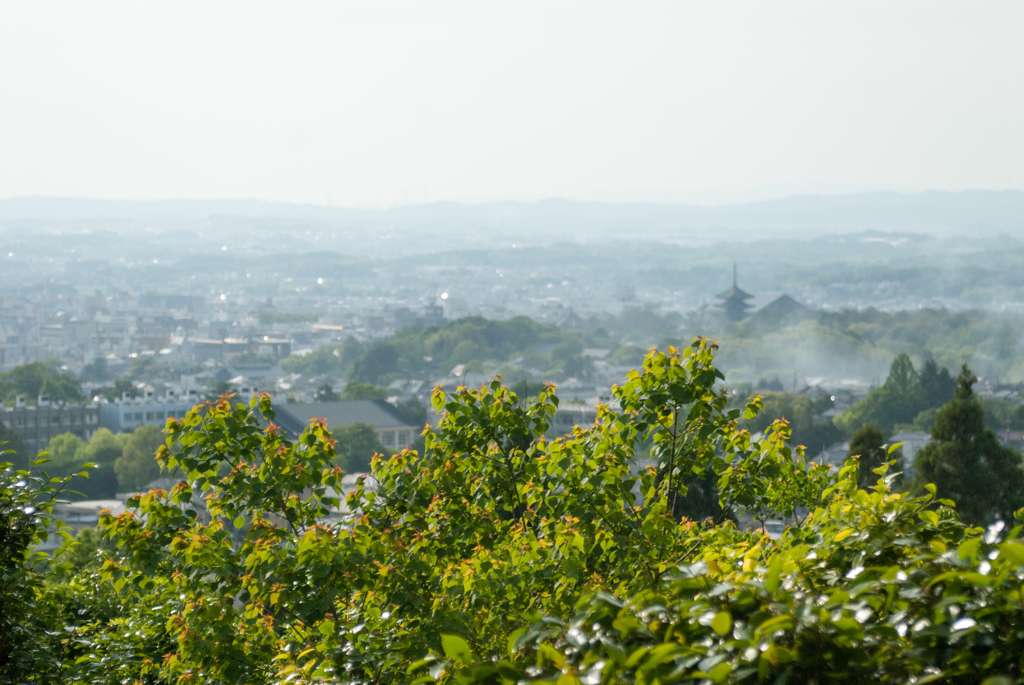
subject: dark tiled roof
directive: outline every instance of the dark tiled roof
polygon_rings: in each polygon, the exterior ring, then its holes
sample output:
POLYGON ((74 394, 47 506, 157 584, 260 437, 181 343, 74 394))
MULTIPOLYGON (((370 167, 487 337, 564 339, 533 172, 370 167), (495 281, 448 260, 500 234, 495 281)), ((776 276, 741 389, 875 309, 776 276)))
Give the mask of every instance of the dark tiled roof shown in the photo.
POLYGON ((296 435, 308 426, 313 418, 326 419, 327 427, 350 425, 356 423, 363 423, 371 425, 378 429, 405 427, 421 428, 417 426, 412 426, 410 421, 394 407, 384 400, 351 400, 345 401, 287 404, 274 407, 276 415, 275 422, 281 426, 291 435, 296 435))
POLYGON ((724 300, 731 300, 735 299, 742 300, 753 298, 754 296, 743 291, 736 286, 733 287, 716 295, 716 298, 724 300))
POLYGON ((810 309, 787 295, 784 294, 763 307, 759 312, 772 313, 779 313, 787 315, 792 314, 798 314, 802 315, 811 313, 810 309))

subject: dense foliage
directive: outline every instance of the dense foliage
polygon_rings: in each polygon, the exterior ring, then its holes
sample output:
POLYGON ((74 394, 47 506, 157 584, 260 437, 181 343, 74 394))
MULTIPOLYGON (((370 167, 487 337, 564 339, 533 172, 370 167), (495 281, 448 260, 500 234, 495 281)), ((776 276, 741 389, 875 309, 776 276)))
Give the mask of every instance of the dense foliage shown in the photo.
MULTIPOLYGON (((48 681, 53 673, 54 661, 46 638, 51 617, 46 604, 48 594, 44 589, 44 571, 48 566, 56 570, 56 564, 49 564, 45 553, 34 549, 52 535, 71 536, 52 516, 57 499, 67 488, 71 478, 51 478, 38 468, 45 464, 46 459, 32 460, 27 469, 17 469, 12 462, 0 462, 0 683, 19 683, 40 676, 48 681)), ((0 445, 0 460, 12 455, 0 445)))
POLYGON ((771 392, 762 394, 762 410, 751 419, 744 421, 743 425, 752 432, 763 432, 777 420, 786 420, 790 428, 792 441, 796 444, 804 445, 811 456, 816 455, 829 446, 842 439, 843 433, 831 420, 816 418, 816 414, 824 409, 805 395, 795 395, 778 392, 771 392))
MULTIPOLYGON (((887 435, 892 434, 897 425, 912 424, 921 412, 939 406, 930 404, 930 399, 937 394, 927 392, 910 358, 905 354, 899 354, 892 362, 888 376, 884 384, 872 390, 865 398, 836 418, 836 425, 848 432, 853 432, 867 425, 875 426, 887 435)), ((949 400, 948 396, 939 403, 941 404, 949 400)), ((949 372, 943 368, 946 377, 949 372)))
POLYGON ((163 431, 157 426, 144 425, 128 433, 114 434, 106 428, 99 428, 87 442, 72 433, 59 434, 51 439, 47 448, 50 462, 47 467, 50 473, 57 476, 67 476, 79 470, 82 463, 89 462, 93 464, 89 479, 76 483, 75 488, 82 496, 92 499, 112 498, 118 492, 127 492, 141 488, 159 476, 160 470, 152 455, 164 441, 163 431))
POLYGON ((857 458, 859 462, 859 469, 858 486, 865 489, 870 487, 874 469, 879 467, 888 460, 889 456, 886 449, 885 438, 882 432, 872 425, 867 425, 855 432, 851 438, 848 451, 848 458, 857 458))
POLYGON ((559 401, 549 385, 532 401, 522 400, 500 382, 433 395, 434 408, 444 413, 437 429, 426 429, 424 449, 373 460, 373 472, 341 501, 337 450, 327 427, 316 422, 293 443, 276 427, 269 397, 204 405, 167 425, 168 441, 157 453, 161 467, 186 474, 178 486, 132 498, 125 513, 101 521, 105 545, 93 540, 94 561, 58 575, 30 592, 41 607, 33 670, 9 670, 9 681, 84 683, 458 682, 463 683, 873 682, 1012 682, 1022 678, 1024 549, 1020 528, 1005 517, 985 530, 960 524, 951 501, 938 499, 930 486, 920 495, 893 491, 886 464, 869 490, 858 489, 856 461, 837 474, 806 459, 783 421, 774 422, 756 439, 738 423, 755 419, 762 405, 755 396, 743 410, 731 408, 713 359, 715 346, 700 339, 683 351, 653 352, 616 392, 617 406, 600 408, 596 424, 553 441, 543 437, 559 401), (677 516, 693 482, 712 482, 723 515, 698 521, 677 516), (790 523, 780 540, 740 528, 732 517, 760 523, 782 517, 790 523))
MULTIPOLYGON (((281 361, 282 368, 290 372, 311 376, 345 377, 358 382, 376 384, 396 378, 440 372, 444 375, 461 364, 466 372, 484 372, 487 368, 519 371, 518 376, 587 377, 592 369, 592 360, 581 353, 585 346, 605 348, 614 353, 620 347, 601 329, 595 326, 587 331, 565 330, 524 317, 515 317, 506 321, 493 321, 478 317, 467 317, 439 326, 405 328, 384 341, 364 346, 353 338, 340 345, 322 347, 308 354, 290 356, 281 361)), ((628 346, 622 359, 638 365, 644 354, 637 355, 635 346, 628 346)))
POLYGON ((0 374, 0 400, 9 407, 19 396, 24 397, 28 404, 35 404, 40 396, 47 396, 51 402, 79 402, 83 400, 80 381, 69 374, 61 372, 59 359, 49 358, 44 362, 34 362, 14 367, 9 371, 0 374))
POLYGON ((384 455, 389 454, 378 440, 376 431, 373 426, 359 422, 347 425, 331 427, 330 433, 334 441, 334 447, 337 455, 336 463, 348 473, 364 473, 370 471, 372 461, 375 455, 384 455))

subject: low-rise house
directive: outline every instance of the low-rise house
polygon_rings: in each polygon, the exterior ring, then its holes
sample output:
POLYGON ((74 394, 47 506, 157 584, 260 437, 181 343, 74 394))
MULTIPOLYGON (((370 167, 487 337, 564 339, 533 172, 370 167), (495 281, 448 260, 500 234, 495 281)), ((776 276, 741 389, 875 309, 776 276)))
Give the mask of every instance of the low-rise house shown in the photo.
POLYGON ((324 419, 328 427, 344 426, 361 423, 373 426, 377 434, 377 438, 381 445, 391 450, 399 450, 411 446, 424 427, 415 425, 404 415, 385 400, 345 400, 343 401, 303 403, 275 405, 275 423, 279 425, 292 437, 298 436, 315 419, 324 419))

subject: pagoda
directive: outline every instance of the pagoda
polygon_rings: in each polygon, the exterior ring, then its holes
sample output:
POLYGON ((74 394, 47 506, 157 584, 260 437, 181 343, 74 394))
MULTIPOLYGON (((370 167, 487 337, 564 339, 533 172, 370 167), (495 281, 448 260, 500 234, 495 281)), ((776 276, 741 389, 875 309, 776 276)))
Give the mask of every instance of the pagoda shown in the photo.
POLYGON ((754 296, 738 288, 737 283, 737 275, 736 266, 734 262, 733 287, 715 296, 718 299, 722 301, 719 307, 726 318, 731 321, 739 321, 747 318, 747 312, 752 306, 746 301, 753 298, 754 296))

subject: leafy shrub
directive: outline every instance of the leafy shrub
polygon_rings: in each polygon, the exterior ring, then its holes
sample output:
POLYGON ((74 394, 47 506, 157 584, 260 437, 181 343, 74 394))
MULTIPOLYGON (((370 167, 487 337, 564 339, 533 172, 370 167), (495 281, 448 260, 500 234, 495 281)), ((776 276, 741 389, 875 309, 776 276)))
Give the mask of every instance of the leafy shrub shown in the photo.
POLYGON ((1002 520, 986 530, 964 527, 947 499, 893 492, 887 464, 870 490, 858 490, 856 461, 836 473, 805 458, 784 421, 774 421, 757 440, 737 424, 761 411, 757 396, 743 410, 730 408, 714 360, 715 346, 699 338, 688 350, 651 353, 615 392, 616 406, 599 408, 596 424, 553 441, 543 438, 559 402, 550 386, 526 403, 497 380, 481 388, 433 394, 440 425, 426 431, 424 449, 378 458, 341 505, 335 440, 317 420, 293 443, 276 427, 269 396, 257 396, 248 404, 210 403, 168 423, 168 442, 157 451, 161 467, 186 474, 174 488, 133 497, 125 514, 100 521, 107 544, 93 554, 105 559, 33 592, 60 614, 60 627, 40 639, 61 682, 234 683, 442 683, 888 682, 1009 682, 1020 680, 1024 635, 1020 590, 1024 575, 1021 528, 1002 520), (713 483, 724 515, 697 522, 676 515, 695 482, 713 483), (789 524, 780 541, 739 526, 733 519, 764 524, 779 517, 789 524))

